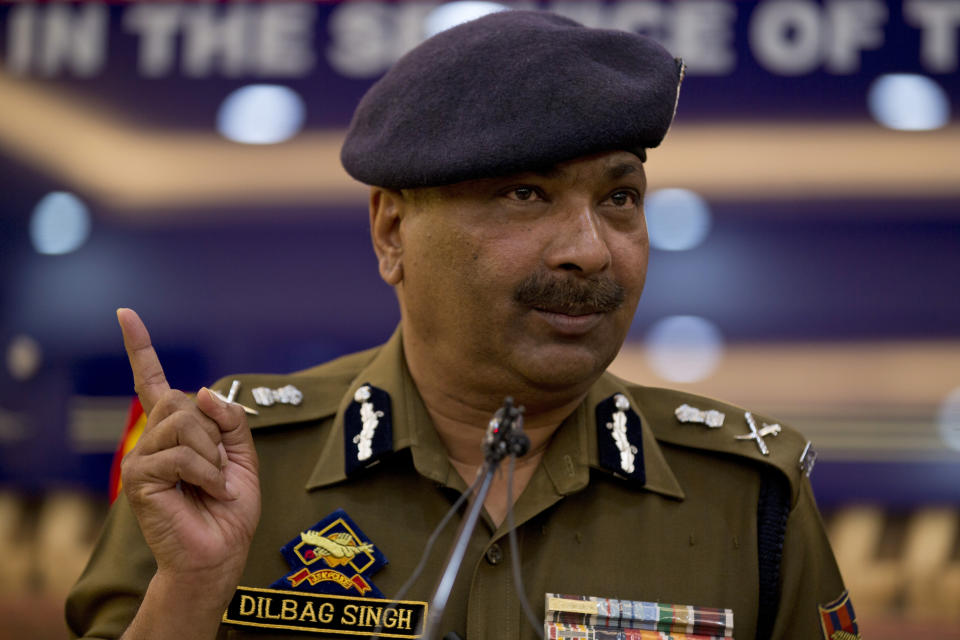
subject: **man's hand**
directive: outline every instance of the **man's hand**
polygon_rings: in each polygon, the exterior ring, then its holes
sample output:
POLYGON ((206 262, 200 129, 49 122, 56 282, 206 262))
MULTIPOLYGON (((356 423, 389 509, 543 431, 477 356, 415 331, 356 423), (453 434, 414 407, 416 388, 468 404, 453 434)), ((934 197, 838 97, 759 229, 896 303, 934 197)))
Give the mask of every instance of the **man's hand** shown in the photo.
POLYGON ((260 498, 257 457, 243 410, 237 405, 225 403, 203 388, 193 400, 169 387, 147 331, 137 314, 129 309, 119 309, 117 314, 134 378, 135 387, 148 419, 142 436, 122 463, 122 487, 159 567, 150 591, 161 585, 167 595, 180 589, 186 594, 201 586, 202 601, 193 601, 193 612, 222 612, 239 581, 260 513, 260 498))

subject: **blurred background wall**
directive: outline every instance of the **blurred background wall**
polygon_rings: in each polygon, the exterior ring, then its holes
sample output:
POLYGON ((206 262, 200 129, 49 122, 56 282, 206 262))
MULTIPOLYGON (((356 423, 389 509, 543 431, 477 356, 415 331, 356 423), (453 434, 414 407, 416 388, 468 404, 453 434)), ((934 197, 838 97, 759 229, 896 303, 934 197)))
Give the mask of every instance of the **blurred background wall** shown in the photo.
MULTIPOLYGON (((117 306, 135 307, 146 321, 172 384, 191 391, 232 371, 292 371, 385 340, 399 319, 392 293, 379 279, 368 240, 365 189, 348 178, 338 163, 339 144, 360 95, 405 51, 445 24, 491 9, 490 3, 356 2, 97 3, 23 2, 0 4, 0 621, 0 637, 60 638, 62 597, 83 566, 105 511, 110 460, 124 424, 133 388, 113 312, 117 306)), ((648 32, 689 64, 676 121, 662 148, 649 153, 647 214, 653 248, 647 288, 615 371, 636 380, 714 395, 793 424, 809 435, 820 455, 812 480, 864 631, 873 639, 921 635, 960 639, 960 148, 958 52, 960 0, 629 1, 503 3, 510 7, 545 7, 592 25, 648 32)))

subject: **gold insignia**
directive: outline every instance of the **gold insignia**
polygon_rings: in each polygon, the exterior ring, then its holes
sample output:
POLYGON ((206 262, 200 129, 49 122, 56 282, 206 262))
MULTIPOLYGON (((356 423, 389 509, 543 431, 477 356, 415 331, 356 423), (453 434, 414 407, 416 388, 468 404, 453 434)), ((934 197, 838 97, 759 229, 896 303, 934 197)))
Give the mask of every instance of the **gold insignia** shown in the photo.
POLYGON ((351 534, 341 531, 325 536, 313 530, 309 530, 300 534, 302 541, 315 547, 314 553, 323 558, 329 567, 334 568, 341 565, 348 565, 358 553, 373 551, 373 543, 363 543, 358 545, 351 534))

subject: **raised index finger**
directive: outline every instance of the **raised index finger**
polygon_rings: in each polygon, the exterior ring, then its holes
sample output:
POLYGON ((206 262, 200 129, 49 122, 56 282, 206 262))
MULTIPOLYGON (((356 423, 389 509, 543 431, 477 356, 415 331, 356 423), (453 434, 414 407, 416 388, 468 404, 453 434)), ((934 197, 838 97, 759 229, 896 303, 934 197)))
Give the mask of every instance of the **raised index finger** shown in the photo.
POLYGON ((133 374, 136 390, 145 413, 149 414, 164 392, 170 389, 146 328, 139 316, 132 309, 122 308, 117 310, 117 316, 123 336, 124 344, 133 374))

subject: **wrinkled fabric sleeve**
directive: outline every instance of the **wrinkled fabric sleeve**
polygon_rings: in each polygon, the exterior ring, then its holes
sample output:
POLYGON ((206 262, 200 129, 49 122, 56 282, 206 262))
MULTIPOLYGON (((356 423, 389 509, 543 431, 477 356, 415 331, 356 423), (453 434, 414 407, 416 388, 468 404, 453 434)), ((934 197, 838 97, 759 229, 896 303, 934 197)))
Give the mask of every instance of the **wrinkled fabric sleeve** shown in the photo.
POLYGON ((101 639, 112 639, 120 637, 136 614, 148 585, 156 570, 154 558, 143 538, 136 520, 122 493, 112 506, 97 544, 83 573, 69 594, 66 603, 66 620, 70 638, 101 639))
POLYGON ((808 480, 803 477, 796 502, 790 513, 787 524, 781 568, 782 589, 779 610, 772 635, 773 639, 810 640, 824 638, 818 607, 834 601, 844 592, 845 588, 808 480))

